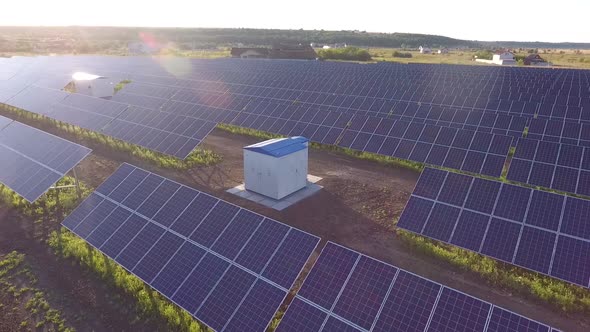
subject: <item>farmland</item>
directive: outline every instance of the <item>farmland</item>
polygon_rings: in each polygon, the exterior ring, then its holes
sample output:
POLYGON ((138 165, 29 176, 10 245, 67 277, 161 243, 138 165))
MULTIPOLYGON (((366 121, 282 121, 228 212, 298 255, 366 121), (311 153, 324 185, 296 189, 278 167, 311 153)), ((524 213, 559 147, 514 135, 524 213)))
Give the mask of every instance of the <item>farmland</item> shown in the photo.
MULTIPOLYGON (((225 59, 227 49, 208 50, 162 51, 178 57, 98 56, 13 57, 1 60, 0 111, 0 181, 0 287, 2 330, 97 330, 291 330, 302 324, 317 324, 313 330, 336 329, 337 323, 356 331, 389 330, 397 328, 386 316, 397 314, 394 297, 406 302, 421 301, 425 316, 417 320, 425 330, 435 330, 447 324, 445 306, 458 297, 481 309, 474 329, 484 331, 501 322, 498 311, 545 330, 584 331, 590 326, 590 272, 584 264, 590 250, 590 235, 581 211, 590 208, 590 97, 587 71, 512 67, 471 66, 473 51, 431 55, 400 49, 371 49, 374 63, 358 64, 353 62, 225 59), (298 193, 287 197, 288 207, 273 210, 251 195, 238 196, 230 191, 245 182, 244 147, 266 139, 302 136, 309 138, 309 174, 318 177, 321 191, 292 203, 298 193), (72 81, 71 71, 81 67, 104 77, 72 81), (428 301, 411 295, 416 284, 426 285, 428 301), (316 312, 319 319, 302 320, 300 310, 316 312), (433 66, 416 63, 455 63, 458 66, 433 66), (29 193, 43 191, 39 199, 29 193), (376 287, 370 293, 362 285, 376 287)), ((554 55, 547 51, 548 60, 573 64, 569 59, 587 56, 579 51, 554 55)), ((467 312, 454 308, 450 313, 463 320, 467 312)), ((277 158, 276 150, 259 150, 277 158)))

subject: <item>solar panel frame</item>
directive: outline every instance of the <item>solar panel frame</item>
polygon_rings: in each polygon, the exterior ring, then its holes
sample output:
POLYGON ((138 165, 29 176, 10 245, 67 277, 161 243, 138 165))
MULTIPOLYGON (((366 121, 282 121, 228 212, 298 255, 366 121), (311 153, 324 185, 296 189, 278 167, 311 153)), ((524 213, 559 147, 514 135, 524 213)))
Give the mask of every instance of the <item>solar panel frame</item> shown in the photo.
MULTIPOLYGON (((590 228, 582 221, 586 212, 590 211, 590 201, 521 187, 506 183, 483 179, 475 179, 474 182, 494 184, 499 187, 496 195, 489 199, 493 206, 490 212, 479 211, 469 204, 473 185, 469 190, 465 204, 454 205, 440 201, 440 197, 425 197, 416 192, 412 194, 396 226, 412 232, 461 247, 524 268, 585 287, 590 287, 590 280, 584 280, 573 273, 573 280, 567 280, 568 274, 562 269, 568 262, 555 261, 558 239, 567 237, 566 241, 580 241, 579 247, 588 252, 570 252, 560 249, 558 258, 590 256, 590 228), (436 205, 444 205, 458 209, 451 217, 441 218, 432 212, 436 205), (518 214, 506 213, 506 209, 500 208, 502 193, 509 188, 502 201, 512 205, 515 201, 520 208, 513 208, 518 214), (551 272, 553 264, 560 268, 556 275, 551 272)), ((472 195, 479 195, 480 191, 475 190, 472 195)), ((445 176, 438 169, 438 176, 445 176)), ((578 274, 585 275, 585 271, 581 270, 578 274)), ((428 178, 429 170, 423 174, 428 178)))
MULTIPOLYGON (((109 251, 105 252, 110 257, 114 259, 119 257, 133 243, 134 239, 141 234, 140 232, 147 227, 151 227, 160 231, 157 240, 147 242, 148 248, 140 250, 136 259, 121 266, 138 277, 148 285, 156 284, 165 287, 166 283, 159 277, 160 273, 166 270, 169 264, 178 257, 177 254, 184 248, 193 247, 201 252, 201 257, 191 270, 195 270, 203 259, 208 255, 221 262, 225 262, 227 265, 226 271, 232 268, 243 272, 252 277, 255 282, 257 280, 269 285, 269 287, 275 288, 284 294, 279 303, 277 298, 274 301, 278 303, 276 309, 272 314, 268 321, 264 323, 266 328, 278 307, 285 299, 289 290, 295 281, 294 277, 288 288, 264 277, 262 273, 275 256, 279 248, 273 250, 264 267, 261 271, 253 271, 237 263, 237 261, 224 257, 212 249, 205 247, 187 238, 181 236, 169 227, 162 225, 148 217, 139 214, 135 211, 119 203, 114 201, 109 197, 98 191, 92 193, 92 197, 100 197, 104 200, 97 203, 105 201, 113 202, 116 206, 128 211, 131 217, 128 218, 134 217, 137 221, 142 220, 141 223, 135 223, 137 228, 131 229, 130 238, 123 243, 126 244, 115 251, 109 251), (171 234, 181 239, 183 243, 175 249, 173 254, 167 253, 168 260, 163 264, 159 263, 160 269, 155 275, 151 274, 148 275, 150 280, 146 280, 140 275, 134 272, 144 261, 148 255, 167 234, 171 234)), ((115 176, 116 180, 120 182, 113 188, 113 182, 108 179, 100 186, 98 190, 111 194, 117 190, 134 171, 137 170, 147 173, 142 179, 147 178, 151 173, 142 170, 134 166, 125 163, 114 173, 116 174, 120 170, 123 176, 115 176)), ((319 242, 319 238, 312 235, 256 214, 260 219, 260 226, 263 220, 269 223, 275 223, 286 226, 288 230, 284 235, 281 242, 282 244, 290 231, 296 231, 302 235, 307 237, 313 241, 313 247, 308 246, 304 249, 308 252, 305 254, 306 260, 300 263, 296 272, 298 276, 304 268, 305 263, 315 249, 315 247, 319 242)), ((192 272, 185 270, 186 276, 183 280, 176 280, 177 284, 173 290, 169 288, 162 290, 161 294, 174 303, 182 307, 182 303, 179 303, 175 295, 183 286, 185 280, 189 277, 192 272)), ((244 296, 239 299, 237 306, 233 308, 229 314, 228 319, 221 328, 225 328, 226 323, 232 320, 235 312, 239 310, 242 304, 254 286, 253 282, 250 288, 245 291, 244 296)), ((75 233, 76 228, 81 222, 75 223, 76 227, 72 228, 72 224, 67 217, 64 221, 63 226, 75 233)), ((114 243, 119 241, 112 240, 113 235, 119 234, 119 229, 129 221, 125 219, 123 222, 105 243, 110 241, 114 243)), ((141 181, 134 181, 135 185, 127 186, 127 190, 130 194, 140 185, 141 181)), ((216 288, 217 282, 208 293, 199 307, 202 307, 206 300, 216 288)), ((124 201, 129 195, 120 195, 118 200, 124 201)), ((242 247, 236 257, 238 257, 249 241, 248 240, 242 247)), ((104 252, 104 243, 99 247, 94 247, 104 252)), ((166 205, 167 201, 163 201, 161 205, 160 209, 166 205)), ((72 216, 80 215, 75 209, 72 216)), ((166 181, 174 183, 174 182, 164 178, 163 184, 166 181)), ((200 195, 209 195, 195 190, 200 195)), ((206 273, 212 269, 204 269, 203 272, 206 273)), ((249 236, 249 240, 254 236, 254 232, 249 236)), ((218 327, 220 323, 216 321, 215 325, 218 327)), ((183 185, 177 184, 178 188, 183 187, 183 185)), ((87 205, 84 200, 82 207, 87 205)), ((195 312, 199 311, 199 308, 195 308, 195 312)), ((217 239, 218 241, 221 237, 221 233, 217 239)), ((239 322, 235 321, 231 324, 236 324, 239 322)), ((225 276, 225 271, 220 277, 225 276)), ((101 226, 97 225, 94 230, 101 226)), ((94 246, 93 242, 88 244, 94 246)), ((149 197, 144 200, 149 200, 149 197)), ((233 206, 233 204, 227 203, 233 206)))
MULTIPOLYGON (((306 285, 308 278, 312 278, 316 270, 336 251, 349 252, 356 258, 355 267, 349 269, 345 267, 344 272, 347 276, 345 283, 340 286, 340 291, 333 305, 328 308, 311 300, 304 294, 297 293, 278 325, 277 331, 323 331, 329 320, 353 331, 389 331, 394 326, 398 328, 403 325, 403 331, 429 331, 434 329, 433 320, 434 315, 439 309, 443 309, 441 299, 443 294, 461 298, 466 303, 480 304, 485 310, 481 312, 479 325, 484 331, 491 322, 492 313, 494 309, 510 314, 522 324, 543 327, 549 330, 549 326, 481 300, 474 297, 381 261, 375 259, 330 241, 328 241, 310 272, 304 281, 302 287, 306 285), (335 309, 340 297, 351 280, 356 267, 361 259, 368 260, 392 270, 396 273, 385 278, 389 281, 389 285, 378 311, 369 327, 361 327, 348 319, 341 316, 335 309), (421 297, 415 298, 418 292, 429 295, 426 300, 421 297), (313 321, 313 325, 305 325, 313 321), (419 284, 420 287, 410 286, 419 284)), ((457 318, 464 319, 469 317, 459 312, 457 318)))
POLYGON ((13 120, 0 116, 3 124, 0 129, 0 146, 4 152, 13 155, 8 158, 3 158, 4 167, 2 177, 9 176, 0 182, 10 188, 31 203, 35 201, 49 190, 51 186, 68 173, 93 151, 83 146, 13 120), (18 178, 11 177, 6 171, 11 171, 13 176, 17 176, 18 178), (6 163, 11 164, 16 167, 8 167, 6 163), (20 163, 19 167, 14 163, 20 163), (22 136, 26 136, 25 140, 22 136))

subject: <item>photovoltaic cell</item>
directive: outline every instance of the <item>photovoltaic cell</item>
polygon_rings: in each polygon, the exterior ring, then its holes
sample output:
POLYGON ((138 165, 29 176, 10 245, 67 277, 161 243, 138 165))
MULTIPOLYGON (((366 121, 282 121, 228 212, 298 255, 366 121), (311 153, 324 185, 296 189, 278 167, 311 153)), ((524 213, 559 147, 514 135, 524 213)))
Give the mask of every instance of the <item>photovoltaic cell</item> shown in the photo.
POLYGON ((322 284, 329 288, 330 292, 314 291, 313 296, 307 291, 298 293, 278 325, 277 331, 434 331, 484 331, 487 325, 503 328, 537 327, 542 331, 550 328, 546 325, 542 324, 408 272, 330 242, 327 242, 301 289, 315 289, 322 284), (355 260, 356 264, 351 268, 350 263, 340 264, 346 256, 346 261, 355 260), (335 305, 325 305, 332 302, 333 293, 337 294, 335 305), (309 281, 317 286, 307 288, 309 281), (323 294, 329 299, 325 302, 323 294))
POLYGON ((264 331, 318 243, 318 238, 236 206, 127 164, 123 165, 108 179, 64 221, 64 225, 198 319, 216 330, 236 331, 245 326, 258 331, 264 331), (199 231, 206 237, 188 237, 199 231))
POLYGON ((0 182, 30 202, 34 202, 89 154, 92 150, 18 122, 0 116, 0 182))
MULTIPOLYGON (((509 263, 586 287, 590 286, 584 269, 567 260, 584 261, 586 256, 590 256, 590 227, 586 221, 587 216, 590 212, 590 201, 543 191, 530 189, 496 181, 476 178, 468 189, 454 186, 454 190, 446 189, 448 180, 442 186, 441 192, 452 192, 454 196, 461 197, 468 193, 464 206, 459 200, 443 202, 440 194, 435 198, 427 191, 415 191, 410 198, 401 216, 397 226, 415 233, 477 252, 509 263)), ((436 174, 440 178, 450 178, 451 174, 445 175, 446 171, 437 170, 436 174)))

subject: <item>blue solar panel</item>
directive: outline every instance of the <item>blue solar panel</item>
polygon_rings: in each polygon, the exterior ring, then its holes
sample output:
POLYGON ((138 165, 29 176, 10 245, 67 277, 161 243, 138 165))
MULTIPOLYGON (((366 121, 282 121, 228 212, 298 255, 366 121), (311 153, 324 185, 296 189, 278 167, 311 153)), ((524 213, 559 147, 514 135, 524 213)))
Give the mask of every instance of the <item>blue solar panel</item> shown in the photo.
POLYGON ((522 222, 528 206, 531 190, 523 187, 511 186, 505 185, 501 189, 494 212, 494 215, 506 218, 512 220, 522 222))
MULTIPOLYGON (((484 331, 486 326, 492 323, 491 318, 493 305, 379 261, 332 243, 328 242, 301 288, 279 323, 277 331, 452 331, 484 331), (303 289, 313 289, 314 300, 310 299, 309 292, 303 289), (353 268, 349 265, 351 260, 357 261, 353 268), (336 293, 336 304, 330 305, 332 301, 336 293), (313 283, 314 287, 309 287, 307 283, 313 283)), ((517 322, 518 326, 527 326, 548 327, 542 324, 502 309, 498 309, 506 312, 499 317, 494 316, 494 326, 501 328, 507 325, 506 319, 517 322)))
POLYGON ((384 303, 383 308, 381 313, 376 321, 373 331, 391 331, 391 327, 397 327, 401 330, 406 331, 424 331, 440 290, 441 286, 435 283, 408 273, 404 271, 400 271, 396 279, 389 295, 384 303))
POLYGON ((415 196, 411 196, 397 224, 398 227, 410 230, 417 233, 421 232, 427 220, 431 210, 433 206, 433 202, 415 196))
POLYGON ((327 316, 327 314, 319 309, 296 297, 290 305, 276 330, 278 332, 315 332, 320 331, 327 316))
POLYGON ((485 238, 483 244, 482 253, 495 258, 508 262, 512 262, 513 257, 521 229, 521 225, 495 218, 492 218, 485 238))
POLYGON ((541 163, 533 163, 529 178, 528 183, 535 185, 549 188, 551 185, 555 169, 556 168, 552 165, 541 163))
POLYGON ((343 289, 333 310, 334 313, 368 330, 370 329, 380 309, 382 303, 396 274, 397 269, 393 267, 362 255, 351 274, 346 285, 343 289))
MULTIPOLYGON (((564 266, 566 262, 558 262, 554 259, 565 259, 565 254, 561 257, 553 257, 556 240, 556 232, 590 240, 590 229, 585 221, 590 211, 590 201, 516 186, 510 184, 476 178, 470 187, 456 188, 453 194, 463 197, 455 191, 470 192, 463 206, 460 199, 453 204, 440 202, 441 194, 436 198, 422 198, 418 191, 413 193, 398 223, 398 227, 464 248, 547 275, 556 276, 550 272, 551 265, 564 266)), ((587 283, 566 275, 557 277, 587 287, 587 283)), ((590 255, 586 249, 582 249, 576 256, 590 255)), ((439 170, 436 174, 442 178, 445 172, 439 170)), ((434 174, 426 170, 424 174, 434 174)), ((453 174, 449 173, 447 179, 453 174)))
POLYGON ((474 179, 466 201, 465 202, 465 208, 471 209, 477 211, 488 214, 491 214, 497 198, 500 189, 501 183, 494 181, 486 180, 477 178, 474 179))
POLYGON ((590 214, 590 201, 570 197, 566 197, 566 205, 563 213, 563 217, 560 232, 590 240, 590 225, 587 221, 590 214))
POLYGON ((226 331, 265 331, 269 323, 264 323, 271 321, 278 307, 282 304, 287 292, 260 280, 257 280, 248 293, 239 307, 235 312, 223 330, 226 331))
POLYGON ((448 173, 446 179, 438 197, 438 200, 443 202, 448 203, 453 205, 462 206, 464 202, 470 187, 473 177, 468 176, 454 173, 448 173))
POLYGON ((557 242, 550 275, 565 280, 590 288, 590 242, 572 238, 566 236, 560 235, 557 242))
POLYGON ((256 280, 255 276, 235 266, 231 266, 212 291, 196 313, 196 317, 201 317, 203 322, 215 330, 221 330, 230 319, 232 315, 256 280))
POLYGON ((424 235, 443 241, 449 241, 458 218, 461 210, 458 208, 446 205, 440 203, 436 203, 431 212, 423 232, 424 235))
POLYGON ((507 175, 508 180, 520 182, 527 183, 532 166, 532 162, 525 160, 516 159, 512 159, 510 164, 509 171, 507 175))
POLYGON ((530 320, 524 317, 495 306, 493 306, 492 313, 486 331, 493 332, 549 332, 550 328, 547 326, 538 322, 530 320))
POLYGON ((422 173, 414 189, 414 193, 420 196, 432 199, 436 199, 444 181, 447 173, 443 171, 431 168, 426 168, 422 173))
POLYGON ((474 251, 479 251, 488 226, 489 220, 490 219, 489 215, 485 215, 466 210, 463 210, 458 220, 450 241, 452 244, 474 251))
POLYGON ((533 225, 557 232, 560 221, 562 208, 565 198, 564 196, 540 191, 535 191, 534 190, 526 220, 527 224, 533 225))
POLYGON ((451 290, 447 288, 443 288, 434 311, 428 330, 437 331, 484 331, 491 305, 482 301, 464 294, 451 290))
POLYGON ((102 192, 95 192, 86 200, 65 220, 64 224, 168 298, 214 329, 221 330, 237 330, 245 325, 262 331, 269 323, 318 243, 318 238, 197 191, 124 163, 112 177, 121 183, 115 187, 113 180, 108 179, 100 187, 102 192), (207 245, 186 237, 196 229, 200 236, 194 237, 207 245), (142 213, 132 212, 133 208, 155 217, 151 219, 142 213), (169 202, 175 196, 177 201, 169 202))
POLYGON ((338 296, 341 289, 357 262, 359 255, 347 249, 337 246, 327 246, 323 256, 318 259, 312 271, 307 277, 302 287, 299 292, 299 295, 321 306, 326 309, 331 309, 338 296))
POLYGON ((34 202, 89 154, 91 150, 71 142, 9 119, 1 117, 3 123, 0 127, 0 182, 30 202, 34 202))
POLYGON ((548 274, 552 255, 556 237, 554 233, 529 227, 524 227, 521 235, 516 255, 514 261, 515 264, 537 271, 548 274))

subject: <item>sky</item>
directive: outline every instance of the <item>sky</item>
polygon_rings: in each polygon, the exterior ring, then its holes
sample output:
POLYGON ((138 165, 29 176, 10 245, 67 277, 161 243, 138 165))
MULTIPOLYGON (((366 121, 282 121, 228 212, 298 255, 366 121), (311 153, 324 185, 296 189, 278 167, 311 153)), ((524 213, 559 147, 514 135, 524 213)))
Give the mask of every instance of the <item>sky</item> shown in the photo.
POLYGON ((372 32, 401 32, 435 34, 461 39, 494 41, 499 40, 560 42, 590 42, 590 27, 588 16, 590 12, 590 0, 533 1, 462 1, 425 0, 409 1, 382 0, 362 1, 304 0, 281 1, 273 0, 226 0, 220 1, 184 0, 84 0, 11 0, 3 1, 0 13, 0 25, 39 26, 66 26, 71 25, 104 26, 183 27, 269 28, 292 29, 357 30, 372 32))

